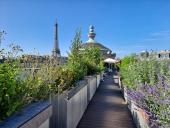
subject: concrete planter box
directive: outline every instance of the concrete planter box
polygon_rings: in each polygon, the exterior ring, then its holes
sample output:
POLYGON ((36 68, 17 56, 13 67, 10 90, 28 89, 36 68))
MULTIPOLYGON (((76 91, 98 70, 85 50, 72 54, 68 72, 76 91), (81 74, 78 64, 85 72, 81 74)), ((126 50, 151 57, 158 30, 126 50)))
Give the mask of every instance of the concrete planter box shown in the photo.
POLYGON ((70 90, 63 93, 59 95, 52 97, 53 114, 50 120, 50 128, 76 128, 86 109, 88 104, 94 95, 98 86, 99 86, 100 82, 100 75, 95 75, 93 76, 85 76, 85 79, 81 81, 78 82, 77 85, 70 90))
POLYGON ((121 87, 123 93, 123 97, 124 97, 126 103, 128 103, 128 107, 130 111, 132 116, 137 128, 150 128, 149 125, 149 118, 150 118, 148 114, 142 109, 137 106, 134 101, 129 98, 128 97, 127 91, 126 87, 122 86, 121 85, 122 89, 121 87))
POLYGON ((100 81, 104 81, 104 77, 102 76, 104 76, 104 72, 102 71, 100 74, 100 81))
MULTIPOLYGON (((150 123, 149 120, 150 116, 142 109, 137 106, 134 101, 129 98, 127 92, 127 88, 121 84, 121 85, 118 86, 120 87, 123 94, 123 96, 125 100, 125 101, 128 105, 128 107, 130 111, 132 116, 137 128, 150 128, 149 123, 150 123)), ((120 80, 120 82, 119 85, 121 82, 120 80)))
POLYGON ((131 99, 129 103, 129 108, 131 112, 133 119, 134 120, 137 127, 138 128, 150 128, 149 124, 149 120, 150 116, 142 109, 137 106, 131 99))
POLYGON ((150 128, 149 124, 149 120, 150 116, 142 109, 136 105, 134 101, 129 98, 128 97, 127 91, 126 87, 123 87, 122 85, 122 90, 125 101, 128 105, 128 107, 130 111, 132 116, 137 128, 150 128))
POLYGON ((151 115, 149 115, 149 114, 145 112, 145 110, 137 106, 133 100, 130 100, 129 105, 129 109, 131 112, 133 119, 135 122, 137 128, 170 128, 170 124, 166 124, 162 125, 159 124, 159 125, 155 122, 153 123, 149 120, 151 119, 151 115))
POLYGON ((98 88, 100 84, 101 76, 99 73, 97 76, 96 74, 97 80, 97 88, 98 88))
POLYGON ((120 76, 119 75, 118 82, 119 88, 122 89, 122 85, 120 76))
POLYGON ((33 103, 26 107, 20 111, 16 113, 2 122, 0 124, 0 128, 50 128, 49 124, 49 120, 52 114, 52 107, 50 103, 46 101, 42 102, 39 102, 33 103))
POLYGON ((88 104, 90 102, 96 91, 97 87, 97 77, 95 76, 85 76, 85 79, 88 80, 87 92, 87 96, 88 104))
POLYGON ((123 96, 126 103, 128 102, 128 98, 127 89, 128 88, 124 87, 122 89, 123 96))
POLYGON ((87 80, 83 80, 76 84, 78 85, 76 86, 70 90, 60 95, 56 96, 52 98, 53 114, 51 119, 50 122, 51 125, 50 128, 76 128, 85 111, 87 107, 87 90, 88 84, 87 80))

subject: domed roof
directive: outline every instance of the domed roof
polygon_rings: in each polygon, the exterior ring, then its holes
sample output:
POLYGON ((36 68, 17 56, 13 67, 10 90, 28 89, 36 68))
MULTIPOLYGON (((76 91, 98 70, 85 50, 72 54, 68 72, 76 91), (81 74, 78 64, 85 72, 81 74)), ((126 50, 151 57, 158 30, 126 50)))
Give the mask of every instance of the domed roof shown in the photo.
POLYGON ((86 43, 83 43, 81 48, 83 49, 87 47, 94 47, 98 48, 103 51, 111 51, 111 50, 100 43, 94 42, 96 43, 90 42, 86 43))
POLYGON ((96 41, 95 39, 96 33, 94 31, 94 26, 91 25, 89 28, 89 32, 88 35, 89 39, 84 43, 82 43, 81 48, 80 46, 79 50, 85 50, 85 48, 90 47, 95 47, 100 49, 102 56, 103 59, 110 58, 114 59, 116 57, 116 53, 112 53, 112 50, 106 47, 102 44, 96 41))
POLYGON ((88 37, 90 38, 85 42, 87 43, 83 43, 81 49, 85 49, 84 48, 89 46, 92 47, 96 47, 103 51, 104 51, 108 52, 107 51, 111 52, 111 50, 100 43, 99 43, 94 39, 96 35, 95 31, 94 30, 94 26, 92 25, 90 25, 89 30, 88 37))

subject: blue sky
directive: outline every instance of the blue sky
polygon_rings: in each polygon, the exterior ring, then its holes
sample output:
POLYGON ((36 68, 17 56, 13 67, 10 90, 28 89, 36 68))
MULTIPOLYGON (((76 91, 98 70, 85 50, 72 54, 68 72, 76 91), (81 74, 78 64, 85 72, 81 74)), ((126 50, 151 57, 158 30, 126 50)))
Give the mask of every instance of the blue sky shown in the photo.
POLYGON ((170 49, 170 0, 83 0, 22 0, 0 0, 0 30, 4 30, 8 33, 3 41, 3 46, 6 46, 10 43, 14 43, 19 44, 23 48, 26 53, 33 53, 36 51, 41 53, 39 54, 50 54, 53 47, 54 31, 54 24, 57 18, 59 26, 59 46, 61 50, 62 55, 67 55, 67 51, 69 51, 69 47, 74 36, 76 28, 81 27, 82 33, 82 39, 84 43, 87 39, 88 28, 91 24, 95 26, 96 36, 96 40, 109 48, 114 52, 116 52, 118 57, 121 57, 130 53, 139 52, 143 50, 148 50, 152 49, 155 50, 170 49))

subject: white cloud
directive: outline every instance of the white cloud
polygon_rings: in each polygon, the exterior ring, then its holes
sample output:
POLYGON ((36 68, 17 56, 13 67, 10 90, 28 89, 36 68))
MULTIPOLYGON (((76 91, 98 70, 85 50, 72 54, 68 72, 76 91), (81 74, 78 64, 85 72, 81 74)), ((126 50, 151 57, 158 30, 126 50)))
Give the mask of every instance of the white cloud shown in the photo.
POLYGON ((154 32, 149 34, 148 38, 144 39, 138 42, 140 43, 145 42, 149 42, 147 43, 151 42, 155 41, 155 42, 159 40, 160 41, 165 40, 169 40, 170 38, 170 30, 164 30, 166 31, 154 32))
POLYGON ((155 32, 150 34, 151 37, 156 38, 165 38, 170 37, 170 30, 164 30, 166 31, 155 32))

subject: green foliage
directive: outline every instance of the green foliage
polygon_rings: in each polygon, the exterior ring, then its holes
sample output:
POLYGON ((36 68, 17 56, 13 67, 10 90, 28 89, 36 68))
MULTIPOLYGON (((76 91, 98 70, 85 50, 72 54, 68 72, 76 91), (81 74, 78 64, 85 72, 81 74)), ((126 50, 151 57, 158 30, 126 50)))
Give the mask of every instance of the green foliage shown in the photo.
POLYGON ((143 84, 147 83, 152 86, 156 84, 158 82, 157 77, 158 74, 167 75, 165 76, 169 77, 168 74, 169 71, 167 70, 168 62, 169 61, 164 60, 160 61, 156 61, 158 60, 151 58, 153 59, 146 60, 148 59, 141 60, 133 59, 125 57, 122 61, 121 67, 120 69, 122 80, 125 86, 132 87, 136 88, 139 84, 143 84), (133 61, 130 61, 131 60, 133 61))
POLYGON ((24 104, 24 100, 23 98, 25 94, 26 89, 24 83, 19 76, 21 70, 18 65, 19 65, 19 62, 17 58, 17 54, 23 50, 18 46, 16 45, 10 45, 10 49, 8 52, 3 49, 0 50, 0 57, 7 57, 0 64, 0 111, 0 120, 10 115, 17 110, 24 104))
POLYGON ((23 98, 25 94, 25 87, 24 83, 20 80, 18 76, 19 74, 20 69, 17 67, 17 63, 15 62, 10 62, 12 63, 7 62, 3 62, 5 63, 0 64, 0 111, 0 120, 3 119, 8 116, 14 112, 22 105, 23 105, 23 98))
POLYGON ((132 88, 136 87, 134 86, 136 82, 135 80, 136 78, 135 79, 136 74, 134 73, 132 73, 136 70, 135 68, 136 66, 133 67, 132 64, 134 64, 137 60, 135 55, 130 55, 132 56, 127 56, 122 59, 121 62, 120 67, 120 71, 121 79, 123 80, 123 84, 127 86, 131 86, 132 88), (132 72, 129 72, 130 71, 132 72))
POLYGON ((136 56, 137 55, 132 55, 124 57, 121 61, 121 67, 125 67, 125 69, 128 65, 137 61, 136 56))
POLYGON ((85 76, 83 75, 92 75, 103 70, 103 65, 102 63, 100 49, 95 47, 86 47, 85 49, 81 50, 81 45, 82 45, 80 36, 81 34, 80 30, 78 31, 77 31, 74 39, 72 43, 71 49, 71 53, 69 54, 68 67, 70 67, 75 72, 74 79, 77 80, 81 79, 85 76))
POLYGON ((101 72, 103 69, 103 62, 102 64, 100 49, 95 47, 86 47, 84 51, 82 51, 82 56, 83 54, 82 58, 84 62, 84 63, 87 67, 87 75, 92 75, 98 72, 101 72))
POLYGON ((140 60, 141 59, 136 60, 130 58, 132 57, 125 57, 122 61, 121 70, 120 68, 123 85, 132 90, 139 93, 139 92, 142 93, 146 101, 147 106, 150 111, 150 112, 154 113, 157 118, 159 119, 158 122, 162 124, 169 123, 170 123, 170 119, 169 112, 170 114, 170 109, 169 105, 170 101, 169 96, 170 98, 170 60, 157 60, 153 58, 148 58, 140 60), (143 90, 140 89, 143 88, 143 90))
POLYGON ((0 50, 0 55, 7 58, 0 63, 0 111, 0 120, 2 120, 9 116, 16 111, 24 106, 29 104, 35 101, 41 100, 48 99, 51 95, 61 93, 65 90, 67 90, 74 86, 77 81, 82 79, 86 75, 92 75, 97 73, 103 70, 103 64, 101 59, 100 50, 97 48, 91 48, 89 47, 84 50, 80 50, 81 46, 81 34, 80 30, 78 30, 72 42, 68 59, 68 63, 64 65, 60 66, 57 65, 58 61, 53 59, 49 58, 45 61, 39 60, 39 58, 29 56, 28 57, 24 56, 21 57, 17 54, 23 50, 19 46, 15 45, 10 45, 11 49, 7 52, 0 50))
POLYGON ((81 43, 81 31, 79 30, 77 30, 71 46, 69 55, 68 60, 68 65, 67 63, 68 69, 70 69, 73 73, 74 71, 74 73, 73 77, 75 81, 82 79, 83 77, 86 73, 86 67, 83 62, 82 59, 82 55, 80 50, 78 49, 80 49, 82 44, 81 43))
POLYGON ((81 31, 78 29, 76 32, 75 36, 73 40, 70 48, 69 61, 70 63, 74 64, 74 62, 79 62, 81 59, 81 54, 79 54, 79 49, 81 46, 81 31))

